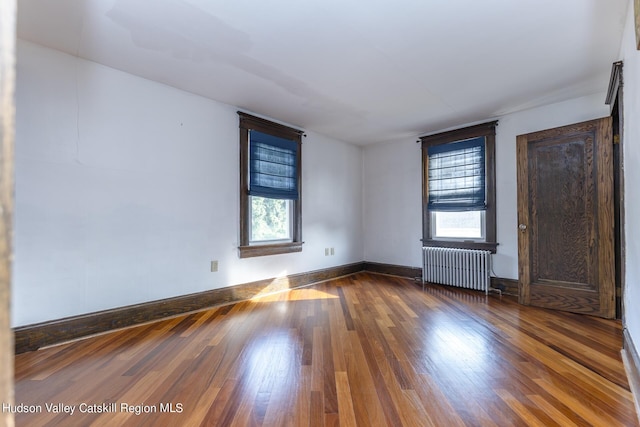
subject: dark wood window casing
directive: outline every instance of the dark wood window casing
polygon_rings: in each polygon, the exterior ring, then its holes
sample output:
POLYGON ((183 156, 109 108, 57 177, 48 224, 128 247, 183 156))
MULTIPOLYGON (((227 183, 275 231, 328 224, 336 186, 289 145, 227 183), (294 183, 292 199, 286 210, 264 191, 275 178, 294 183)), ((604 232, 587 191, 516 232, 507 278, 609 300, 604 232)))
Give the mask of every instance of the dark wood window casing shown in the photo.
POLYGON ((240 136, 240 236, 239 257, 243 258, 297 252, 302 251, 302 232, 301 209, 302 202, 301 175, 302 164, 301 159, 301 140, 303 131, 295 129, 238 111, 239 118, 240 136), (250 228, 249 170, 249 130, 253 130, 298 142, 297 176, 298 184, 298 200, 290 200, 293 204, 292 213, 292 241, 283 243, 249 244, 250 240, 249 232, 250 228))
POLYGON ((433 246, 457 248, 490 250, 494 254, 498 245, 496 237, 496 196, 495 185, 496 181, 495 170, 495 128, 498 122, 494 121, 464 128, 421 137, 422 152, 423 194, 423 236, 422 241, 424 246, 433 246), (428 172, 428 147, 461 141, 478 137, 485 137, 486 189, 485 236, 485 242, 453 240, 433 240, 431 234, 431 213, 428 208, 429 191, 428 172))

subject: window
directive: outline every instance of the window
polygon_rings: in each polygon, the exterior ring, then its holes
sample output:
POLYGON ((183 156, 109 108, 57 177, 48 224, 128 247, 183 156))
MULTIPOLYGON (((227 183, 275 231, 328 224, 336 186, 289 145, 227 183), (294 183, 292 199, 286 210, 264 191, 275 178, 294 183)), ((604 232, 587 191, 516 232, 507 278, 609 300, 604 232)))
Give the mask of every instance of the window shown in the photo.
POLYGON ((448 132, 422 137, 423 179, 423 242, 431 246, 438 246, 473 249, 488 249, 495 252, 496 248, 495 179, 495 128, 497 121, 448 132))
POLYGON ((250 196, 250 244, 258 244, 268 242, 291 242, 291 238, 292 234, 291 229, 291 210, 292 204, 290 200, 284 200, 255 196, 250 196))
POLYGON ((240 258, 295 252, 302 251, 301 228, 301 131, 240 112, 240 122, 240 258))
POLYGON ((474 211, 453 212, 441 211, 431 211, 431 226, 432 238, 439 240, 455 239, 481 241, 485 240, 485 210, 476 210, 474 211))

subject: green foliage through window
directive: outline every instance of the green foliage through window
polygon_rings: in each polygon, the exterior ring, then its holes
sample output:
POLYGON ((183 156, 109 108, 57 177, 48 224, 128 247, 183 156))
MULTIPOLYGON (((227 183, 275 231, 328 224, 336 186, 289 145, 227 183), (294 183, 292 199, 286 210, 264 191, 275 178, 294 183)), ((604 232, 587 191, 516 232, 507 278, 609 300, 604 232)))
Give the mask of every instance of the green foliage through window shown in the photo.
POLYGON ((267 198, 255 196, 251 196, 251 241, 290 240, 290 201, 286 200, 267 198))

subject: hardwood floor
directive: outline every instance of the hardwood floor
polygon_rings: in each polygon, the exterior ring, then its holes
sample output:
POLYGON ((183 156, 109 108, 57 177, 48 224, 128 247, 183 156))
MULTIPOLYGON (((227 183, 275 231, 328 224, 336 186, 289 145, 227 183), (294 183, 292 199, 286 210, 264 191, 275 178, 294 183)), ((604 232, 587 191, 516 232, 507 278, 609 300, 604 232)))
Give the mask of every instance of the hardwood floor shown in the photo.
POLYGON ((430 285, 424 292, 410 280, 365 272, 317 285, 166 320, 16 356, 16 403, 42 408, 40 413, 16 414, 17 426, 82 426, 93 425, 156 426, 242 425, 269 426, 485 426, 533 425, 548 426, 635 426, 638 422, 621 359, 622 332, 620 322, 517 305, 513 298, 430 285), (50 412, 51 404, 73 405, 74 415, 50 412), (100 409, 104 414, 86 413, 100 409))

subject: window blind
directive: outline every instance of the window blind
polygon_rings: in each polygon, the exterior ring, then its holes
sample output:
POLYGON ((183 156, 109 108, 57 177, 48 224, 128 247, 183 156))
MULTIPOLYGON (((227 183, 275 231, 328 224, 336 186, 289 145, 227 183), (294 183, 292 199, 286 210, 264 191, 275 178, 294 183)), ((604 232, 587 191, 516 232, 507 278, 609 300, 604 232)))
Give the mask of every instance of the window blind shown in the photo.
POLYGON ((434 211, 459 211, 486 210, 485 167, 485 136, 462 141, 432 146, 428 148, 428 209, 434 211))
POLYGON ((278 199, 298 200, 298 142, 274 136, 250 129, 249 134, 250 155, 249 166, 249 195, 278 199))

